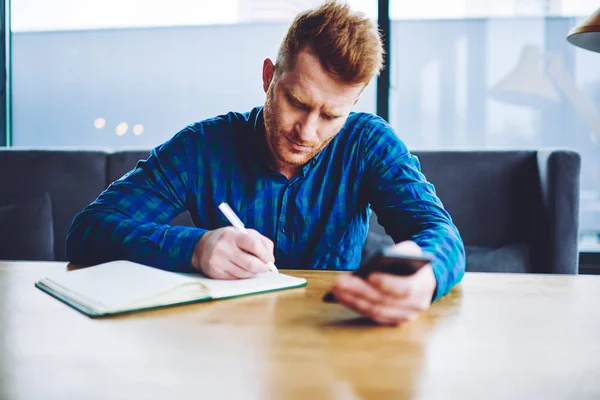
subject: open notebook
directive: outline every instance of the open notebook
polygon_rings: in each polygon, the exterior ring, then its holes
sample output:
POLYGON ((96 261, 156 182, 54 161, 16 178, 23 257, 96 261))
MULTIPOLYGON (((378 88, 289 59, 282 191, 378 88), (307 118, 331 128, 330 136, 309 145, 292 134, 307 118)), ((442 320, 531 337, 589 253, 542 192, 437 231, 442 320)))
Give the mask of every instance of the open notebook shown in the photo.
POLYGON ((127 261, 115 261, 91 267, 72 271, 63 271, 49 275, 37 282, 35 286, 89 316, 97 317, 181 304, 227 298, 304 286, 308 283, 305 279, 272 272, 260 274, 253 278, 237 280, 214 280, 201 275, 173 273, 127 261))

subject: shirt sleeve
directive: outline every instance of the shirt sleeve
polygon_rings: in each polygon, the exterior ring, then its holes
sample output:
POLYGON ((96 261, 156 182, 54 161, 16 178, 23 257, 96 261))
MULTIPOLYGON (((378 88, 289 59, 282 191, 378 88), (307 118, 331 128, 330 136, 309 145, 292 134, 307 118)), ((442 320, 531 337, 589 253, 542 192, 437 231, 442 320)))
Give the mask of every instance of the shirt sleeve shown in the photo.
POLYGON ((465 269, 465 257, 463 241, 450 216, 437 196, 433 185, 427 181, 420 169, 420 164, 417 157, 411 154, 386 121, 377 117, 369 122, 370 127, 363 136, 363 153, 362 158, 366 198, 377 215, 380 222, 396 243, 405 240, 413 240, 427 253, 433 256, 432 268, 436 279, 436 286, 433 301, 446 294, 462 279, 465 269))
POLYGON ((175 271, 192 271, 191 260, 195 246, 206 230, 197 228, 167 225, 174 217, 187 209, 195 200, 189 184, 190 175, 198 170, 198 157, 194 157, 195 163, 190 162, 189 150, 196 147, 190 143, 194 132, 189 126, 160 146, 152 150, 148 159, 139 162, 134 169, 113 183, 91 204, 75 217, 68 233, 66 241, 66 253, 69 261, 76 264, 91 265, 117 260, 127 260, 163 269, 175 271))

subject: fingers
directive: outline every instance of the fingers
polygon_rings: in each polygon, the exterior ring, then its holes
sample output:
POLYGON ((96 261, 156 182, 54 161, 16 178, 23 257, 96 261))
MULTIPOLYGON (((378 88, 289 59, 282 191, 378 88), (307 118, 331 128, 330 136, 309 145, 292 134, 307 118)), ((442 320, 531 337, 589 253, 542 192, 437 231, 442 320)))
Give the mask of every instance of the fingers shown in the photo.
POLYGON ((275 263, 275 259, 273 254, 274 252, 274 243, 268 238, 264 236, 257 231, 253 229, 248 229, 248 234, 252 236, 256 237, 257 240, 260 240, 263 245, 266 249, 269 257, 269 259, 264 261, 268 263, 271 262, 275 263))
POLYGON ((414 279, 411 277, 392 276, 393 279, 388 279, 390 278, 389 274, 378 273, 376 272, 369 275, 367 281, 374 289, 379 291, 385 295, 397 299, 402 299, 411 295, 414 288, 414 279))
POLYGON ((238 257, 234 257, 234 259, 222 259, 217 263, 213 263, 209 276, 216 279, 243 279, 250 278, 260 273, 269 271, 267 265, 257 258, 248 254, 238 250, 238 257))
POLYGON ((221 268, 215 267, 210 270, 210 274, 209 276, 214 279, 232 280, 241 279, 235 275, 234 275, 227 270, 228 269, 232 269, 231 267, 227 269, 227 265, 226 265, 221 268))
POLYGON ((418 312, 410 310, 405 310, 397 307, 381 305, 374 305, 370 310, 369 318, 373 320, 378 323, 386 325, 397 325, 401 323, 414 320, 418 318, 419 314, 418 312))
MULTIPOLYGON (((237 246, 237 243, 220 249, 219 253, 219 262, 215 262, 214 267, 230 274, 235 278, 239 279, 243 279, 252 277, 260 273, 268 272, 268 265, 259 258, 237 246)), ((249 235, 241 233, 244 237, 249 235)), ((263 244, 258 244, 260 248, 263 244)))
POLYGON ((427 265, 409 277, 398 276, 382 273, 374 273, 369 276, 367 280, 371 286, 382 293, 389 301, 389 303, 395 303, 404 308, 411 310, 422 311, 426 309, 430 306, 437 284, 431 265, 427 265))
POLYGON ((260 273, 268 272, 268 265, 266 264, 260 259, 250 254, 236 248, 230 255, 229 259, 233 265, 240 269, 239 273, 231 272, 242 278, 250 277, 260 273))
POLYGON ((363 280, 364 286, 353 283, 355 282, 341 283, 336 282, 332 290, 338 302, 355 312, 364 315, 378 324, 387 325, 397 325, 404 322, 416 319, 419 311, 400 307, 394 303, 389 303, 387 299, 379 293, 373 288, 365 289, 370 286, 363 280))
POLYGON ((368 283, 360 278, 352 275, 343 275, 337 279, 332 289, 334 295, 338 292, 348 296, 352 296, 372 302, 378 302, 382 301, 382 294, 379 292, 368 283))
POLYGON ((271 261, 273 257, 272 253, 272 242, 255 231, 248 233, 239 232, 232 227, 227 227, 206 233, 198 243, 195 249, 192 264, 211 278, 220 279, 239 279, 248 278, 260 273, 268 271, 268 266, 264 260, 271 261), (268 247, 271 250, 269 254, 268 247))
POLYGON ((342 290, 332 290, 337 302, 346 307, 357 313, 362 315, 369 316, 373 303, 363 298, 347 292, 342 290))
POLYGON ((255 230, 250 229, 245 233, 239 233, 235 239, 237 245, 241 249, 259 258, 265 263, 274 262, 273 251, 273 243, 255 230))
POLYGON ((370 317, 372 313, 372 308, 382 301, 382 297, 380 293, 369 285, 367 282, 357 277, 350 275, 346 275, 339 277, 332 288, 332 292, 339 303, 360 314, 370 317))
POLYGON ((373 273, 365 280, 353 275, 340 276, 333 286, 332 291, 339 303, 356 312, 363 315, 380 324, 387 325, 395 325, 416 319, 420 313, 430 307, 430 301, 436 285, 435 278, 431 266, 427 266, 409 277, 399 276, 383 273, 373 273))

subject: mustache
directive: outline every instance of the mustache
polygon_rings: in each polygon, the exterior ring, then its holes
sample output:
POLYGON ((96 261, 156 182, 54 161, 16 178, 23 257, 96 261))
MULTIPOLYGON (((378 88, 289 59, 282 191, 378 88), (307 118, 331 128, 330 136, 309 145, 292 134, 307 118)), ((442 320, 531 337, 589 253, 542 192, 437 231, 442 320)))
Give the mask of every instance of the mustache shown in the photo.
POLYGON ((283 139, 284 138, 300 146, 312 148, 317 148, 323 143, 307 141, 297 138, 293 131, 289 131, 281 128, 280 124, 281 116, 276 113, 272 113, 269 106, 271 105, 271 100, 268 95, 264 108, 264 115, 263 124, 264 122, 267 137, 283 139))
POLYGON ((315 147, 319 146, 320 143, 316 142, 305 141, 303 140, 299 140, 295 138, 291 135, 285 135, 286 138, 290 141, 300 146, 315 148, 315 147))

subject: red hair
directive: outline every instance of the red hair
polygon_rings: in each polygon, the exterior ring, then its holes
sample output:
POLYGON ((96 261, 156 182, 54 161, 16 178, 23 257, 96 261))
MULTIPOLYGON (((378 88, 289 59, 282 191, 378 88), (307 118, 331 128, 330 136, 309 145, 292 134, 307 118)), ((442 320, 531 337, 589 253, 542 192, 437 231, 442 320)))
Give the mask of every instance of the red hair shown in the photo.
POLYGON ((368 83, 374 76, 378 75, 382 68, 384 51, 380 35, 375 23, 369 19, 362 13, 353 11, 348 4, 332 1, 328 1, 320 7, 305 11, 297 15, 288 30, 279 49, 276 64, 277 72, 293 69, 296 55, 303 50, 307 50, 316 55, 325 70, 332 74, 335 78, 344 82, 353 84, 368 83))

